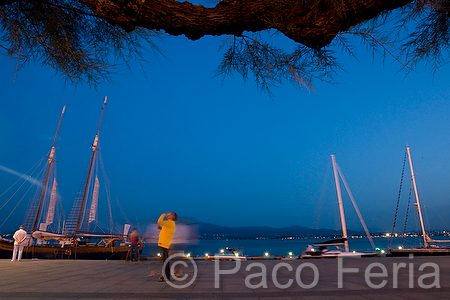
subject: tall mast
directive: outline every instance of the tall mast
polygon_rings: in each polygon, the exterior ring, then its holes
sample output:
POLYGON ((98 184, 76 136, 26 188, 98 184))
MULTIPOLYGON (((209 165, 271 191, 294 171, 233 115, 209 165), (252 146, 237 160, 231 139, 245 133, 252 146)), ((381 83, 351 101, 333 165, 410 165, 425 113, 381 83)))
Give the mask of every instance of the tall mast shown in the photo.
POLYGON ((42 205, 43 199, 48 181, 49 173, 54 162, 55 146, 62 119, 64 114, 66 105, 64 105, 63 108, 60 118, 59 122, 55 136, 50 154, 48 160, 49 162, 46 175, 44 182, 43 187, 38 206, 38 208, 32 230, 33 233, 36 229, 37 224, 41 209, 42 205))
POLYGON ((101 115, 96 134, 93 145, 92 146, 93 150, 90 162, 88 174, 86 181, 84 190, 81 204, 79 213, 76 227, 74 235, 76 236, 78 234, 80 227, 80 223, 83 209, 86 198, 87 190, 88 185, 90 180, 93 163, 97 149, 98 142, 99 136, 99 131, 104 111, 107 101, 107 97, 105 97, 101 115))
POLYGON ((336 164, 335 155, 331 155, 335 180, 336 188, 338 199, 342 229, 343 234, 343 238, 345 239, 344 243, 345 251, 349 252, 348 240, 347 231, 344 212, 341 192, 339 180, 337 168, 336 164))
POLYGON ((407 151, 410 168, 413 184, 415 195, 416 203, 413 204, 417 206, 418 215, 419 213, 419 218, 421 226, 424 242, 424 246, 426 249, 427 245, 427 241, 426 237, 427 237, 424 227, 423 219, 421 211, 416 184, 414 170, 413 172, 413 167, 410 152, 409 147, 406 147, 406 151, 407 151))

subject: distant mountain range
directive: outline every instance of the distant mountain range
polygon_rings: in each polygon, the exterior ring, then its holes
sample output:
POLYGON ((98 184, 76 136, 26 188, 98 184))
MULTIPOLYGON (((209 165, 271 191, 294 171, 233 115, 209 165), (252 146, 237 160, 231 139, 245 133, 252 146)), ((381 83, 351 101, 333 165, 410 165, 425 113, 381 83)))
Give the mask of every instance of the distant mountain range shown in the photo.
MULTIPOLYGON (((228 238, 233 239, 256 238, 277 238, 300 237, 319 237, 342 236, 342 232, 337 230, 320 228, 322 229, 313 229, 301 226, 293 226, 278 228, 263 226, 232 227, 222 226, 204 222, 192 224, 197 226, 200 238, 207 239, 221 239, 228 238)), ((348 230, 348 235, 365 235, 365 233, 356 231, 348 230)))

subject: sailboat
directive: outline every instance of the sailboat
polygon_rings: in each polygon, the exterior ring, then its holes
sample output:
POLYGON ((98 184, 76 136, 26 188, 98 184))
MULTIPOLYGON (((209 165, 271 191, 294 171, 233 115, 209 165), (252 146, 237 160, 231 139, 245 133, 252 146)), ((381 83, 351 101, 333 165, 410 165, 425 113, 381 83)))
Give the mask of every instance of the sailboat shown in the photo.
MULTIPOLYGON (((46 196, 49 178, 54 166, 55 146, 58 134, 66 106, 64 105, 60 118, 53 143, 48 159, 48 164, 42 186, 42 191, 41 191, 37 207, 31 206, 30 212, 33 216, 26 219, 33 223, 32 227, 34 232, 37 225, 38 219, 41 213, 44 197, 46 196)), ((45 220, 45 223, 40 223, 40 230, 46 231, 48 226, 53 222, 56 203, 56 192, 57 186, 56 177, 54 177, 51 192, 50 202, 45 220)), ((12 255, 13 245, 13 241, 1 238, 0 243, 0 258, 10 258, 12 255)), ((33 249, 30 244, 30 236, 29 234, 25 243, 27 243, 22 256, 25 258, 30 255, 32 255, 33 249)), ((27 233, 31 228, 30 226, 26 226, 27 233)))
MULTIPOLYGON (((418 248, 405 248, 402 246, 400 246, 396 249, 392 249, 390 245, 389 253, 393 256, 409 256, 410 254, 418 256, 450 255, 450 246, 440 246, 435 243, 450 243, 450 240, 434 240, 429 237, 425 229, 421 208, 418 195, 416 183, 415 176, 413 169, 412 161, 409 147, 406 147, 406 154, 408 158, 409 165, 411 174, 413 188, 416 202, 414 204, 418 213, 419 219, 423 240, 423 244, 418 248)), ((395 221, 397 216, 398 206, 398 202, 396 212, 394 218, 394 222, 391 236, 394 236, 395 225, 395 221)))
MULTIPOLYGON (((130 248, 127 244, 127 236, 130 225, 126 224, 123 233, 89 232, 89 225, 96 219, 99 188, 99 180, 95 176, 93 192, 91 197, 88 196, 91 186, 93 166, 97 156, 100 126, 107 101, 105 96, 100 120, 92 147, 93 150, 81 201, 75 201, 72 211, 74 212, 65 223, 64 228, 61 232, 48 231, 48 225, 53 222, 54 210, 54 204, 56 201, 56 190, 57 184, 55 179, 53 183, 50 201, 44 221, 38 225, 39 221, 43 219, 42 208, 50 171, 54 162, 55 146, 59 129, 65 109, 64 105, 53 144, 48 160, 48 166, 39 203, 37 207, 32 228, 27 230, 31 232, 31 236, 28 243, 25 247, 23 253, 23 258, 47 258, 100 259, 124 259, 126 258, 130 248), (90 206, 87 206, 88 198, 91 200, 90 206)), ((13 242, 5 239, 0 239, 0 258, 9 258, 12 256, 13 242)), ((143 248, 143 243, 140 243, 140 253, 143 248)))
POLYGON ((333 168, 340 215, 342 231, 342 237, 340 238, 317 243, 314 243, 314 246, 320 247, 317 249, 311 246, 310 246, 301 254, 300 258, 328 258, 351 257, 364 257, 377 256, 376 252, 367 253, 352 251, 349 250, 348 238, 341 191, 339 177, 339 175, 342 180, 362 225, 374 250, 375 246, 367 227, 358 208, 351 192, 341 170, 336 162, 335 155, 331 155, 331 157, 333 168), (344 245, 344 250, 338 249, 327 249, 328 246, 340 246, 344 245))

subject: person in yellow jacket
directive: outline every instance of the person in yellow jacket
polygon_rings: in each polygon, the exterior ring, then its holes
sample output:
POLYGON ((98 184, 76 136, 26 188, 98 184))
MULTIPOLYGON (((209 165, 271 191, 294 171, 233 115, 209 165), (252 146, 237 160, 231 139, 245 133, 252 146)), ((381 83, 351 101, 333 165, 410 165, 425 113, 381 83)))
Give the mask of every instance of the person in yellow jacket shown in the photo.
MULTIPOLYGON (((158 224, 158 229, 161 230, 159 235, 158 246, 161 248, 163 265, 164 267, 164 264, 168 258, 168 251, 171 243, 171 239, 175 229, 175 222, 177 219, 177 214, 173 212, 166 212, 160 216, 157 222, 158 224)), ((161 276, 158 281, 170 280, 170 264, 168 260, 165 267, 165 269, 161 271, 164 272, 165 276, 161 276)))

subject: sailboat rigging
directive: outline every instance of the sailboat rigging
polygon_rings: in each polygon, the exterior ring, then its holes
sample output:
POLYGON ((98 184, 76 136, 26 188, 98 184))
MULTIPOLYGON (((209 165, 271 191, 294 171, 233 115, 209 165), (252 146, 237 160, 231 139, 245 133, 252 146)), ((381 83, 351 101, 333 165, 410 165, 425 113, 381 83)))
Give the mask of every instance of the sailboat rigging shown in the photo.
POLYGON ((75 239, 78 234, 80 229, 81 219, 86 199, 86 195, 88 186, 89 185, 92 168, 96 153, 98 149, 99 132, 101 123, 103 116, 104 110, 107 103, 107 98, 105 97, 101 115, 97 130, 92 147, 93 150, 90 162, 88 174, 86 181, 85 187, 78 216, 78 220, 76 226, 76 228, 74 233, 74 237, 75 239))
MULTIPOLYGON (((90 189, 94 163, 98 149, 100 126, 107 101, 107 97, 105 97, 103 104, 101 117, 98 126, 92 147, 93 149, 86 181, 84 185, 83 196, 80 203, 75 201, 74 206, 78 211, 76 221, 71 229, 69 220, 65 222, 64 229, 59 232, 48 231, 48 226, 53 223, 54 218, 57 189, 56 178, 53 182, 50 199, 45 217, 42 214, 44 198, 47 194, 46 187, 48 184, 50 171, 54 162, 55 145, 61 123, 65 110, 65 105, 61 115, 51 151, 48 160, 48 167, 38 205, 35 213, 33 225, 30 229, 33 240, 29 245, 25 247, 23 254, 23 258, 67 258, 90 259, 125 259, 129 250, 129 247, 126 242, 128 232, 118 233, 109 232, 107 233, 99 233, 89 232, 89 226, 87 226, 87 231, 83 231, 82 223, 93 223, 97 218, 97 210, 99 190, 99 181, 97 176, 95 176, 94 189, 90 206, 87 206, 87 200, 90 189), (48 243, 49 240, 53 240, 57 243, 48 243), (38 222, 43 219, 42 224, 38 222)), ((0 239, 0 258, 7 258, 11 257, 13 245, 12 241, 0 239)), ((140 243, 140 252, 143 248, 143 243, 140 243)))
POLYGON ((319 251, 314 248, 310 248, 301 255, 301 258, 327 258, 346 257, 377 256, 376 252, 368 253, 356 252, 354 251, 350 252, 349 247, 347 230, 341 191, 339 177, 340 177, 343 182, 349 196, 362 225, 374 250, 375 246, 367 227, 364 221, 347 183, 335 159, 335 155, 331 155, 331 157, 338 201, 340 215, 342 234, 341 238, 315 243, 314 246, 320 246, 319 251), (340 250, 329 250, 325 247, 331 245, 344 245, 344 251, 340 250))
MULTIPOLYGON (((402 246, 396 249, 392 249, 391 244, 389 251, 392 256, 409 256, 410 254, 415 255, 421 256, 440 255, 450 255, 450 246, 439 246, 429 243, 450 243, 450 240, 434 240, 429 237, 425 229, 421 206, 419 200, 416 182, 416 177, 414 171, 409 147, 406 147, 406 155, 408 159, 411 176, 412 185, 416 202, 414 204, 416 208, 418 214, 423 241, 423 245, 418 248, 405 248, 402 246)), ((397 206, 394 218, 394 222, 392 232, 393 236, 395 228, 395 223, 397 216, 399 201, 397 201, 397 206)), ((402 180, 403 178, 403 171, 402 172, 402 180)), ((405 223, 405 229, 406 227, 406 221, 405 223)), ((405 163, 403 167, 404 170, 405 163)))
POLYGON ((41 209, 43 200, 45 193, 49 175, 50 171, 51 168, 54 162, 55 146, 58 134, 62 120, 65 110, 66 106, 64 105, 60 118, 55 136, 48 161, 49 162, 47 172, 45 177, 42 191, 38 206, 38 207, 35 219, 32 230, 34 232, 36 229, 37 224, 41 209))

